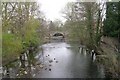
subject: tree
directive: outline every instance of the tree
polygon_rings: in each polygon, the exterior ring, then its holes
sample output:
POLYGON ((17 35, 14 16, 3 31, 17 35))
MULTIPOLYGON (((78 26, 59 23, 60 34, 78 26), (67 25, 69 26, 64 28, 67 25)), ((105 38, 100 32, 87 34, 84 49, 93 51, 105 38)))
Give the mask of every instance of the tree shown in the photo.
POLYGON ((4 64, 3 65, 9 62, 8 61, 8 60, 11 61, 15 59, 22 53, 30 47, 32 43, 32 46, 37 46, 40 41, 38 40, 40 39, 38 34, 37 30, 41 28, 38 27, 40 27, 40 23, 38 17, 35 17, 39 14, 38 11, 39 13, 39 8, 36 2, 2 2, 2 28, 3 26, 2 35, 3 43, 2 41, 3 49, 3 60, 4 64), (10 57, 12 58, 9 58, 10 57))
POLYGON ((70 3, 66 5, 69 6, 67 10, 66 8, 64 9, 68 11, 63 12, 66 17, 65 17, 67 20, 64 26, 66 26, 69 31, 69 34, 74 36, 71 37, 74 39, 76 39, 87 45, 91 48, 93 47, 94 49, 97 45, 98 47, 98 43, 100 40, 102 29, 102 20, 104 16, 103 12, 104 4, 100 3, 92 2, 87 3, 89 2, 77 2, 73 3, 70 3), (100 7, 101 5, 102 7, 102 8, 100 7))
POLYGON ((106 7, 106 20, 105 18, 104 23, 103 32, 105 36, 118 37, 119 37, 120 31, 120 27, 119 16, 120 12, 119 14, 120 11, 119 6, 120 6, 120 2, 107 2, 106 7))

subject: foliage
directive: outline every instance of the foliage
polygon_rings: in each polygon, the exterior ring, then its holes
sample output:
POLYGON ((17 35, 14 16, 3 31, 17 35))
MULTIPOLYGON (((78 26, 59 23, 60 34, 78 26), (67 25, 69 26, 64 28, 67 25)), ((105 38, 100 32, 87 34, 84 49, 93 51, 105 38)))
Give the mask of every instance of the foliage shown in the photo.
POLYGON ((72 3, 74 2, 70 3, 72 4, 68 3, 66 8, 64 9, 68 8, 67 11, 63 12, 67 21, 66 21, 64 26, 68 28, 65 29, 70 33, 68 34, 72 37, 69 38, 75 39, 79 41, 83 44, 85 44, 91 48, 96 48, 94 47, 98 46, 98 42, 100 41, 101 33, 101 27, 103 27, 99 24, 102 24, 102 19, 104 14, 102 14, 103 8, 101 8, 99 7, 104 5, 102 4, 93 2, 87 3, 89 2, 81 2, 83 3, 78 2, 72 3))
MULTIPOLYGON (((36 19, 31 18, 30 20, 26 22, 24 26, 26 26, 24 28, 25 32, 23 40, 24 40, 27 45, 34 44, 32 45, 37 45, 39 43, 39 39, 38 35, 40 35, 36 32, 40 25, 39 21, 36 19)), ((27 47, 29 47, 28 45, 27 47)))
POLYGON ((6 59, 8 58, 8 60, 10 56, 11 58, 15 55, 19 55, 22 51, 22 46, 21 42, 22 44, 21 39, 17 39, 17 38, 14 34, 10 34, 4 33, 3 35, 2 48, 3 46, 2 50, 2 54, 3 58, 7 58, 6 59), (17 53, 19 54, 16 54, 17 53))
POLYGON ((3 15, 2 20, 3 24, 2 25, 3 29, 2 34, 2 41, 3 39, 2 43, 3 47, 2 45, 2 50, 3 62, 11 59, 12 60, 16 59, 20 54, 21 53, 25 50, 29 48, 28 47, 32 46, 36 46, 40 44, 38 43, 41 43, 39 34, 40 28, 40 20, 38 18, 40 17, 40 13, 38 9, 38 7, 36 3, 37 2, 22 2, 16 3, 18 2, 14 2, 6 3, 8 2, 3 2, 2 5, 3 7, 2 8, 3 12, 2 10, 2 17, 3 15), (36 18, 37 14, 39 14, 39 17, 36 18))
POLYGON ((120 26, 119 22, 120 24, 119 17, 120 13, 118 12, 120 12, 119 5, 120 7, 120 2, 107 2, 106 6, 107 4, 106 14, 106 18, 104 22, 104 24, 103 31, 104 35, 114 37, 118 37, 120 34, 120 26))

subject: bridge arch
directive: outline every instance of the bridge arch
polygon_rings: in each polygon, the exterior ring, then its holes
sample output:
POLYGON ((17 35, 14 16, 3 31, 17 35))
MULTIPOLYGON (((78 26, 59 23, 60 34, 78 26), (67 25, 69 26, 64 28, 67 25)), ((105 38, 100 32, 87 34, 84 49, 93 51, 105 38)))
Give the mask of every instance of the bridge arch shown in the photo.
POLYGON ((54 32, 56 33, 51 34, 51 39, 54 40, 65 40, 65 36, 64 33, 58 32, 54 32))
POLYGON ((51 36, 56 37, 60 36, 64 37, 64 34, 60 32, 57 32, 55 33, 51 36))

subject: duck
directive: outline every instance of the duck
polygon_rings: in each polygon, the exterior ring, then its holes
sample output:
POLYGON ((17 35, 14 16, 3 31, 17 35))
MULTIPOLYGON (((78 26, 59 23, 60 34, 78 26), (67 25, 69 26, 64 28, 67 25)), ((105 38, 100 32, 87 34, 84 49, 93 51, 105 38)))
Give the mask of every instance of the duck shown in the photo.
POLYGON ((49 66, 52 66, 50 63, 49 66))
POLYGON ((51 69, 48 70, 51 71, 51 69))
POLYGON ((44 69, 47 70, 47 68, 44 69))
POLYGON ((49 60, 49 63, 53 62, 53 60, 49 60))
POLYGON ((55 62, 58 63, 58 61, 55 62))

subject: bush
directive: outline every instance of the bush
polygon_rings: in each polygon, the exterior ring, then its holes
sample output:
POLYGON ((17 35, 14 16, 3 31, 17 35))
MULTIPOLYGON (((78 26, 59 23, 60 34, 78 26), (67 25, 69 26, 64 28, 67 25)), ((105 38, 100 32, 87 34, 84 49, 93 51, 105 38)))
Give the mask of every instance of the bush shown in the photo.
POLYGON ((4 33, 3 35, 2 48, 2 52, 3 62, 8 60, 9 58, 9 60, 12 59, 10 60, 14 59, 22 52, 22 48, 21 39, 17 39, 17 38, 14 34, 10 34, 4 33))

